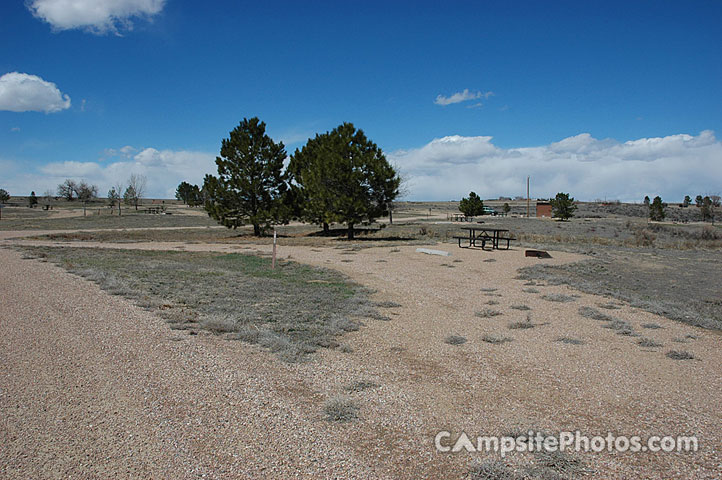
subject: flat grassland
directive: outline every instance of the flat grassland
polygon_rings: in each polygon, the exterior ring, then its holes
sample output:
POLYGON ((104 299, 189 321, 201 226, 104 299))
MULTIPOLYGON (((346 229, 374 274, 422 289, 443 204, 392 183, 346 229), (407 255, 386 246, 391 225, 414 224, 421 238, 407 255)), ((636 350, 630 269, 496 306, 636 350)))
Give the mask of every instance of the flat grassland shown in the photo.
MULTIPOLYGON (((39 213, 5 208, 0 226, 3 247, 0 251, 14 281, 4 280, 0 336, 10 379, 0 386, 0 407, 10 413, 0 437, 0 472, 4 477, 120 474, 129 464, 137 476, 202 475, 211 478, 285 477, 476 478, 621 478, 630 476, 715 478, 719 467, 722 304, 722 229, 694 221, 695 208, 673 210, 678 223, 648 223, 637 205, 581 204, 577 217, 568 222, 512 216, 475 219, 511 231, 517 240, 508 252, 458 248, 452 238, 463 224, 447 221, 453 202, 398 204, 392 226, 386 221, 359 228, 357 240, 345 241, 342 227, 323 237, 313 225, 280 225, 277 266, 270 270, 271 237, 254 238, 246 227, 234 231, 216 227, 200 210, 169 205, 170 216, 129 212, 121 217, 60 210, 39 213), (445 430, 457 435, 509 435, 580 430, 587 435, 698 435, 699 452, 662 454, 516 453, 501 459, 496 453, 439 453, 434 447, 435 434, 445 430), (62 373, 36 382, 26 366, 35 363, 38 371, 54 371, 62 363, 62 373), (419 244, 451 252, 451 257, 429 256, 414 252, 419 244), (549 249, 551 260, 523 257, 524 247, 549 249), (95 390, 121 392, 99 400, 87 388, 89 370, 95 390), (70 404, 79 398, 85 415, 69 415, 70 404), (61 357, 45 355, 46 350, 74 352, 61 357), (58 414, 70 418, 64 425, 53 422, 58 414), (44 413, 52 390, 52 416, 44 413)), ((525 204, 512 202, 512 214, 523 212, 525 204)))

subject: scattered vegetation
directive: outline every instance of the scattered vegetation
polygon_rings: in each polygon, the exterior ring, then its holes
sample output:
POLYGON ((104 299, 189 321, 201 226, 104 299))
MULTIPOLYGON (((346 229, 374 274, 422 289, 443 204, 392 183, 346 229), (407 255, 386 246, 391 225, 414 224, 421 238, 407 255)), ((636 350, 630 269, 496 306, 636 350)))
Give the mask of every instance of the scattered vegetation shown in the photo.
POLYGON ((585 343, 582 340, 574 338, 568 337, 557 337, 556 341, 568 344, 577 345, 581 345, 585 343))
POLYGON ((650 329, 659 329, 663 328, 663 327, 656 323, 647 323, 640 325, 643 327, 641 328, 650 329))
POLYGON ((360 408, 355 400, 349 397, 341 395, 339 395, 329 399, 325 404, 324 408, 324 412, 328 421, 339 422, 350 422, 358 419, 358 415, 360 408))
POLYGON ((541 296, 541 298, 547 301, 564 303, 576 301, 576 297, 570 295, 560 294, 546 294, 541 296))
POLYGON ((616 310, 622 308, 619 305, 611 302, 607 302, 609 303, 598 304, 599 307, 605 309, 612 310, 616 310))
POLYGON ((531 320, 530 316, 527 316, 527 319, 524 321, 518 321, 510 323, 508 326, 509 329, 530 329, 535 327, 536 326, 531 320))
POLYGON ((374 389, 380 387, 380 385, 374 382, 365 380, 361 380, 352 383, 343 388, 344 390, 355 393, 370 389, 374 389))
POLYGON ((678 360, 691 360, 696 358, 692 353, 685 351, 679 351, 671 350, 666 353, 666 356, 671 359, 678 360))
POLYGON ((591 318, 595 320, 604 321, 613 321, 615 318, 592 307, 584 306, 579 308, 579 314, 584 317, 591 318))
POLYGON ((378 302, 374 302, 374 306, 381 308, 397 308, 402 307, 402 305, 398 303, 391 301, 380 301, 378 302))
POLYGON ((287 261, 278 262, 275 270, 270 270, 270 259, 251 255, 162 251, 140 251, 70 248, 37 248, 27 249, 30 254, 45 256, 51 261, 98 284, 110 293, 124 296, 165 318, 173 329, 195 331, 205 329, 267 348, 286 361, 301 361, 319 348, 335 348, 339 346, 337 340, 344 332, 358 330, 360 323, 355 318, 389 319, 379 313, 368 299, 368 292, 351 283, 340 273, 287 261))
POLYGON ((497 335, 486 334, 482 336, 482 340, 487 343, 496 344, 502 344, 504 343, 513 341, 513 339, 514 338, 497 335))
POLYGON ((490 318, 496 316, 502 315, 502 312, 489 308, 485 308, 481 310, 476 312, 475 311, 475 316, 482 318, 490 318))
POLYGON ((662 345, 662 344, 653 339, 645 337, 643 337, 639 340, 638 340, 637 344, 643 347, 654 348, 663 346, 662 345))
POLYGON ((532 309, 528 306, 523 304, 514 304, 516 305, 511 305, 510 309, 511 308, 517 310, 524 311, 528 311, 532 309))
POLYGON ((447 337, 446 336, 445 343, 452 345, 459 345, 463 344, 467 342, 467 340, 465 337, 456 335, 451 335, 447 337))

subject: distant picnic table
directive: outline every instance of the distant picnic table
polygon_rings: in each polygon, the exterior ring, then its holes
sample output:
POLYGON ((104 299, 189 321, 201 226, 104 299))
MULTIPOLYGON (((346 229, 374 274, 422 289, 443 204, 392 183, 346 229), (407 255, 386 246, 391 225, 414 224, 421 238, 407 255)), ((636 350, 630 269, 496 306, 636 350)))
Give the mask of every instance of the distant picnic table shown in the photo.
POLYGON ((158 207, 149 207, 145 209, 145 212, 151 214, 157 214, 164 213, 165 211, 165 206, 160 206, 158 207))
POLYGON ((500 249, 500 243, 506 240, 506 245, 505 249, 509 249, 510 245, 510 241, 515 240, 509 233, 508 229, 495 228, 486 226, 471 226, 467 227, 461 227, 462 230, 467 230, 469 235, 457 236, 452 237, 458 240, 459 247, 464 248, 477 247, 479 242, 481 243, 480 248, 484 249, 488 241, 491 245, 491 249, 500 249), (462 242, 469 243, 465 247, 462 242))

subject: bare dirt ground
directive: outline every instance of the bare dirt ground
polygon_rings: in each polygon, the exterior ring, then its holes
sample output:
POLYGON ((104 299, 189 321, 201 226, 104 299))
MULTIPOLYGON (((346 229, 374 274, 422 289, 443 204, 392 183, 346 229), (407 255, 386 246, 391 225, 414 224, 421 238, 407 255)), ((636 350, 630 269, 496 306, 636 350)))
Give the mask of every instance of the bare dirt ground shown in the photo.
MULTIPOLYGON (((719 333, 682 324, 624 305, 610 313, 664 345, 657 348, 640 348, 635 337, 618 335, 597 320, 579 315, 579 307, 596 307, 610 299, 573 291, 565 286, 527 286, 515 277, 518 269, 541 261, 524 257, 522 250, 482 252, 442 246, 452 254, 451 258, 417 254, 414 246, 366 248, 352 253, 333 247, 280 246, 280 257, 336 269, 376 291, 375 300, 397 302, 401 307, 388 310, 391 321, 372 321, 344 338, 354 351, 322 350, 308 363, 285 364, 260 348, 210 335, 189 335, 170 330, 161 319, 52 265, 22 258, 18 252, 0 248, 5 275, 1 277, 0 339, 1 381, 0 477, 13 478, 83 477, 98 478, 292 478, 463 478, 476 454, 436 452, 433 440, 438 431, 496 436, 528 427, 553 432, 579 430, 586 435, 698 435, 699 453, 579 454, 595 478, 718 478, 720 469, 722 364, 719 333), (358 421, 342 424, 328 422, 323 415, 323 403, 360 379, 379 386, 352 394, 361 405, 358 421), (685 348, 697 358, 681 362, 665 357, 665 351, 685 348), (482 341, 484 335, 505 335, 514 341, 498 345, 482 341), (525 320, 528 313, 535 328, 511 330, 508 324, 525 320), (579 295, 566 303, 543 300, 549 294, 579 295), (492 307, 502 315, 481 319, 474 313, 492 307), (449 334, 467 338, 463 346, 444 343, 449 334), (557 341, 562 336, 583 341, 578 346, 557 341), (647 333, 641 326, 651 322, 663 327, 647 333), (510 308, 522 304, 531 308, 526 312, 510 308)), ((269 245, 220 245, 155 242, 124 244, 77 242, 72 245, 93 248, 158 249, 269 253, 269 245)), ((582 258, 575 253, 553 252, 547 264, 560 265, 582 258)), ((534 460, 520 455, 505 460, 513 466, 534 460)), ((65 245, 69 243, 46 241, 31 244, 65 245)))

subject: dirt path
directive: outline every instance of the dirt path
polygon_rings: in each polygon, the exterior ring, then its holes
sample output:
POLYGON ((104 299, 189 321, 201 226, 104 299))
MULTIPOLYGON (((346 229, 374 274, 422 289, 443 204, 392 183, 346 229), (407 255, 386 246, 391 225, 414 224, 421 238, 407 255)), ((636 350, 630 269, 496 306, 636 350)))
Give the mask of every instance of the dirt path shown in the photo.
MULTIPOLYGON (((701 450, 695 454, 583 454, 586 463, 606 478, 715 478, 719 471, 721 407, 720 336, 627 307, 610 312, 642 331, 641 324, 653 321, 665 328, 646 333, 663 343, 665 348, 641 349, 633 338, 616 335, 598 321, 578 316, 579 306, 595 306, 606 299, 583 294, 570 304, 541 300, 540 294, 574 293, 562 286, 539 286, 540 293, 525 293, 523 282, 513 279, 517 268, 539 260, 524 258, 522 251, 483 252, 454 249, 452 258, 416 254, 413 247, 352 250, 281 246, 279 255, 307 263, 332 267, 377 290, 377 299, 397 302, 403 307, 389 310, 392 321, 371 321, 345 339, 354 352, 323 351, 308 364, 286 365, 254 347, 208 335, 190 336, 172 332, 160 319, 53 266, 21 259, 17 253, 0 248, 0 260, 8 273, 1 278, 0 341, 0 405, 4 413, 0 435, 0 476, 15 478, 68 476, 188 478, 205 474, 207 478, 319 477, 382 478, 462 478, 472 455, 436 453, 432 439, 440 429, 477 435, 498 435, 519 427, 557 431, 579 430, 589 435, 657 435, 698 434, 701 450), (381 385, 354 395, 361 405, 360 421, 342 426, 322 420, 322 403, 352 382, 364 379, 381 385), (528 304, 535 329, 509 330, 507 324, 526 318, 526 313, 509 308, 516 304, 528 304), (666 349, 692 350, 699 361, 674 361, 663 356, 666 349), (502 315, 488 319, 474 316, 490 299, 502 315), (482 341, 484 334, 503 334, 515 340, 496 346, 482 341), (457 347, 443 342, 449 334, 465 336, 469 342, 457 347), (570 345, 555 341, 560 335, 584 340, 584 345, 570 345), (699 337, 682 346, 672 341, 689 333, 699 337)), ((268 252, 269 246, 133 243, 101 246, 115 248, 268 252)), ((551 263, 577 260, 573 254, 555 253, 551 263)), ((77 246, 98 247, 89 241, 77 246)))

